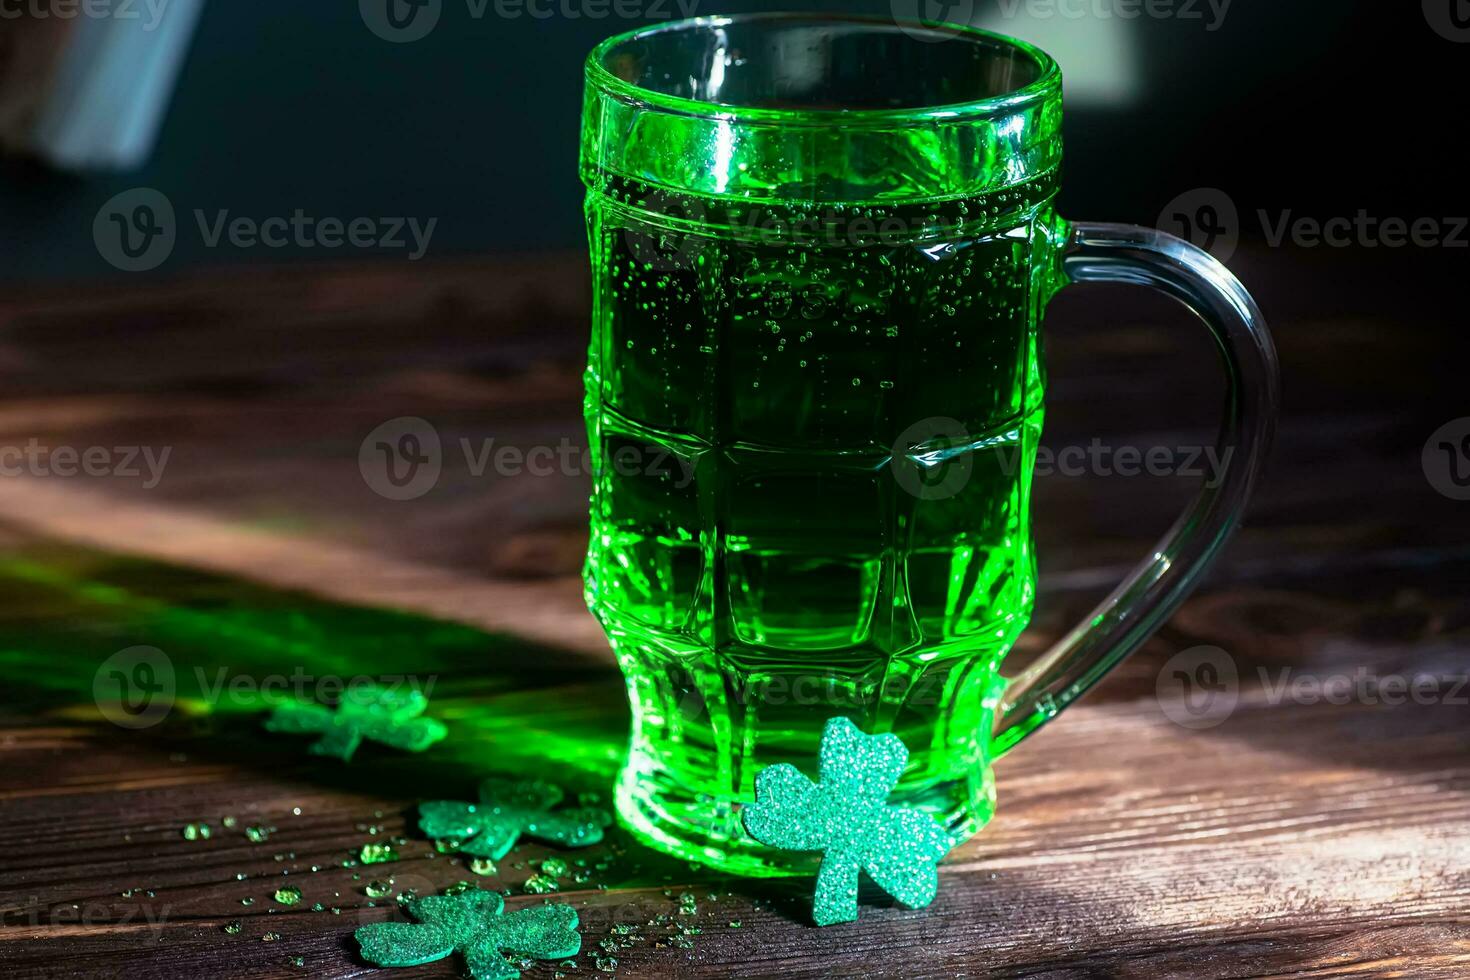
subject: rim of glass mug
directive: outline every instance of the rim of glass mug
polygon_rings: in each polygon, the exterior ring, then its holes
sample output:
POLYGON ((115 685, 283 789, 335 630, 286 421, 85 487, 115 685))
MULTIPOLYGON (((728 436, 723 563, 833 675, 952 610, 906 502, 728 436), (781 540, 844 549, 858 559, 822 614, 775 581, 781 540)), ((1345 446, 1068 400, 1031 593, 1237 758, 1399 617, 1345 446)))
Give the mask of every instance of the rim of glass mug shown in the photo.
POLYGON ((978 197, 1053 175, 1061 161, 1062 72, 1054 59, 1035 46, 1000 34, 964 26, 928 26, 881 18, 840 14, 774 13, 695 18, 626 32, 600 43, 587 58, 581 170, 585 183, 594 188, 610 176, 638 182, 632 196, 642 199, 650 188, 709 198, 738 198, 751 203, 800 200, 828 204, 920 204, 978 197), (711 54, 732 65, 738 56, 783 58, 779 44, 805 29, 821 32, 823 43, 848 44, 855 58, 900 52, 908 63, 932 62, 938 39, 964 48, 944 47, 974 97, 957 101, 937 95, 954 91, 955 79, 945 72, 910 72, 912 95, 888 105, 909 88, 889 86, 866 94, 872 105, 800 105, 773 107, 703 99, 648 85, 647 75, 661 72, 672 88, 712 86, 711 54))
POLYGON ((926 122, 1008 114, 1026 106, 1046 101, 1061 89, 1062 75, 1058 62, 1037 46, 1013 37, 965 25, 931 25, 867 15, 790 12, 766 12, 690 18, 632 30, 608 38, 594 48, 586 61, 586 78, 594 87, 647 108, 728 121, 742 120, 778 122, 784 125, 808 123, 829 126, 840 119, 843 125, 891 126, 895 121, 926 122), (968 100, 898 108, 807 107, 774 109, 672 95, 620 78, 606 67, 610 55, 620 47, 669 34, 761 23, 798 24, 804 21, 815 27, 855 26, 872 28, 917 39, 918 35, 931 35, 934 41, 965 40, 1021 54, 1032 60, 1039 76, 1023 86, 1004 93, 968 100))

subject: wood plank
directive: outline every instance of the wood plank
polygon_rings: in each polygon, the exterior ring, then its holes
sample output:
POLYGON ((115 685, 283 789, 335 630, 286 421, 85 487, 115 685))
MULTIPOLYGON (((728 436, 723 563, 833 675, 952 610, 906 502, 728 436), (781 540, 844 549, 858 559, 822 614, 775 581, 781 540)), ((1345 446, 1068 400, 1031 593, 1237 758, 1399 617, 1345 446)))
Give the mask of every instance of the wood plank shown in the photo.
MULTIPOLYGON (((1246 705, 1216 729, 1194 733, 1167 722, 1151 700, 1084 706, 1002 763, 1000 816, 944 866, 941 896, 928 911, 865 908, 860 924, 813 930, 803 922, 801 882, 746 882, 624 857, 610 876, 629 880, 671 873, 702 897, 693 952, 639 945, 618 955, 629 974, 851 976, 885 949, 906 951, 889 975, 940 977, 966 970, 1006 976, 1076 976, 1106 962, 1132 977, 1189 966, 1194 976, 1241 976, 1290 967, 1298 975, 1347 976, 1389 968, 1394 955, 1415 953, 1413 975, 1453 975, 1470 953, 1464 910, 1470 888, 1470 723, 1452 706, 1425 720, 1409 708, 1246 705)), ((346 936, 366 916, 354 871, 333 867, 364 834, 353 829, 360 821, 381 824, 381 837, 408 834, 407 859, 389 868, 398 880, 443 887, 470 876, 457 858, 435 857, 411 828, 408 795, 322 790, 311 762, 262 769, 258 740, 242 735, 220 759, 199 759, 193 738, 104 740, 105 733, 72 727, 5 732, 5 766, 53 775, 41 784, 7 790, 0 847, 10 857, 0 877, 7 926, 0 934, 0 954, 11 971, 51 966, 79 967, 98 956, 127 952, 138 976, 161 975, 219 954, 264 977, 283 956, 306 956, 317 976, 353 976, 362 969, 341 953, 346 936), (180 822, 226 812, 280 827, 269 843, 251 846, 237 832, 196 843, 179 837, 180 822), (270 908, 268 891, 288 879, 313 899, 355 907, 342 916, 270 908), (122 900, 107 885, 154 889, 153 898, 122 900), (233 917, 248 924, 240 938, 211 934, 233 917), (267 928, 282 933, 281 946, 265 951, 257 936, 267 928), (68 927, 43 933, 30 924, 37 917, 68 927), (76 783, 125 766, 127 776, 76 783), (187 747, 188 760, 171 759, 166 749, 187 747), (244 895, 258 896, 255 908, 237 906, 244 895)), ((607 937, 613 925, 675 912, 664 886, 614 885, 609 892, 570 891, 591 942, 607 937)), ((352 775, 354 783, 380 784, 377 771, 352 775)), ((505 863, 504 884, 530 873, 505 863)))
MULTIPOLYGON (((396 912, 362 894, 369 869, 344 867, 365 841, 404 838, 402 861, 372 871, 423 891, 475 878, 459 857, 437 854, 413 827, 418 800, 469 794, 485 772, 551 773, 572 791, 607 793, 628 724, 620 678, 578 596, 586 474, 477 475, 458 462, 429 496, 403 504, 374 495, 357 470, 358 445, 377 423, 403 414, 431 418, 448 445, 490 438, 522 448, 580 440, 581 260, 443 263, 413 270, 333 267, 10 293, 0 299, 0 355, 9 383, 0 397, 0 442, 172 448, 167 480, 12 476, 0 481, 0 965, 5 976, 353 977, 373 972, 354 956, 353 928, 396 912), (433 705, 453 734, 434 754, 405 758, 368 747, 350 768, 310 758, 301 742, 260 733, 261 700, 202 695, 215 670, 258 678, 295 662, 319 671, 413 672, 434 679, 433 705), (137 642, 165 646, 183 683, 175 711, 158 727, 128 733, 100 721, 91 682, 103 658, 137 642), (304 905, 286 909, 268 897, 284 881, 303 888, 304 905), (180 828, 199 819, 214 824, 210 841, 184 841, 180 828), (250 822, 279 828, 265 844, 244 839, 250 822)), ((559 894, 582 915, 587 946, 571 976, 597 976, 598 943, 613 942, 620 976, 1457 977, 1470 974, 1470 722, 1461 700, 1470 640, 1470 521, 1426 483, 1417 456, 1428 433, 1463 410, 1427 383, 1455 361, 1439 336, 1396 332, 1396 297, 1350 303, 1331 288, 1337 264, 1280 278, 1247 251, 1241 265, 1273 310, 1292 387, 1277 454, 1245 529, 1205 589, 1094 694, 999 764, 999 816, 941 868, 941 894, 929 910, 899 910, 867 891, 860 923, 817 930, 805 920, 809 880, 743 881, 656 857, 618 832, 585 857, 604 866, 559 894), (1193 731, 1167 720, 1167 662, 1201 643, 1222 648, 1239 677, 1239 705, 1218 726, 1193 731), (1282 693, 1289 680, 1359 676, 1438 680, 1433 703, 1312 703, 1282 693), (703 930, 680 949, 669 932, 689 923, 703 930), (695 893, 700 911, 680 917, 677 895, 695 893)), ((1095 297, 1065 295, 1053 313, 1049 445, 1201 445, 1209 440, 1218 389, 1207 349, 1184 340, 1171 307, 1110 294, 1101 326, 1095 297)), ((1014 653, 1020 663, 1086 613, 1189 496, 1189 479, 1043 476, 1037 499, 1043 590, 1035 622, 1014 653)), ((509 889, 512 908, 541 901, 520 887, 548 850, 529 843, 484 882, 509 889)), ((453 976, 449 962, 393 975, 453 976)))

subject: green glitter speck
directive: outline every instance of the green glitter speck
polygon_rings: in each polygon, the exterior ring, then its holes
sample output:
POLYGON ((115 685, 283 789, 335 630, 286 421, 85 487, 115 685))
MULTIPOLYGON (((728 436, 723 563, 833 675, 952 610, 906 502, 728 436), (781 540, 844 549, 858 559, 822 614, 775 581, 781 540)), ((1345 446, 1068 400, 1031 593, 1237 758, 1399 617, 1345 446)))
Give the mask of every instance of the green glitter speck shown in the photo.
POLYGON ((192 823, 185 826, 182 830, 182 834, 183 838, 190 841, 201 840, 208 840, 211 836, 211 830, 208 824, 202 823, 192 823))
POLYGON ((240 920, 232 920, 223 927, 223 931, 227 934, 232 935, 238 935, 242 930, 242 924, 240 920))
POLYGON ((498 870, 496 863, 492 860, 488 858, 473 858, 469 864, 469 869, 474 873, 478 875, 498 875, 498 870))
POLYGON ((272 931, 268 931, 262 935, 262 942, 273 942, 278 940, 281 938, 280 934, 272 931))
POLYGON ((300 889, 293 887, 284 887, 275 891, 274 898, 277 903, 288 906, 293 906, 299 903, 302 897, 300 889))
POLYGON ((541 864, 541 871, 545 874, 554 877, 565 876, 568 872, 569 868, 566 862, 558 858, 553 858, 545 860, 541 864))
POLYGON ((391 862, 400 859, 397 852, 390 844, 370 843, 362 846, 359 855, 360 861, 364 864, 375 864, 391 862))
POLYGON ((247 839, 253 843, 262 843, 268 840, 274 828, 260 825, 253 825, 247 827, 244 832, 247 839))
POLYGON ((555 879, 543 874, 534 874, 524 882, 523 888, 526 893, 536 895, 550 893, 558 890, 558 884, 555 879))

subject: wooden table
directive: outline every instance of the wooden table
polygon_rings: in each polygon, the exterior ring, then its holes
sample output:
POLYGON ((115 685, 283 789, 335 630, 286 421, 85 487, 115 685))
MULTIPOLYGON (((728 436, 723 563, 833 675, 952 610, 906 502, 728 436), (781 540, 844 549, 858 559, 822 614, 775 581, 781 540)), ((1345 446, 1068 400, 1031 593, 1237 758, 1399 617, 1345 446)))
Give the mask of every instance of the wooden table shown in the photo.
MULTIPOLYGON (((584 280, 579 258, 228 273, 194 280, 26 290, 0 297, 0 445, 171 448, 164 478, 20 473, 0 482, 0 976, 360 976, 351 930, 400 913, 362 893, 374 876, 423 892, 475 877, 458 857, 437 854, 414 828, 414 804, 427 797, 466 798, 485 771, 544 771, 574 791, 605 794, 628 722, 618 675, 578 595, 587 485, 584 476, 481 476, 448 464, 436 490, 415 502, 390 502, 368 489, 356 464, 362 436, 387 418, 424 416, 451 448, 462 438, 525 447, 578 440, 584 280), (366 747, 348 767, 307 756, 303 741, 261 734, 258 698, 200 698, 198 682, 288 674, 293 664, 317 673, 408 672, 434 677, 433 711, 450 725, 451 738, 425 757, 366 747), (135 644, 163 649, 179 678, 178 700, 161 724, 131 732, 101 718, 92 687, 104 659, 135 644), (405 838, 394 865, 342 868, 365 842, 405 838), (294 908, 270 898, 286 882, 305 893, 294 908), (186 841, 181 828, 203 821, 211 839, 186 841), (249 824, 276 828, 264 844, 246 839, 249 824)), ((590 853, 589 881, 561 883, 584 923, 577 969, 538 963, 526 976, 602 976, 596 957, 614 955, 620 976, 1459 977, 1470 967, 1470 619, 1470 506, 1437 494, 1421 472, 1420 451, 1434 428, 1465 413, 1463 323, 1453 320, 1457 283, 1413 256, 1244 251, 1234 263, 1272 317, 1285 365, 1287 409, 1273 463, 1246 526, 1208 583, 1149 645, 1083 702, 999 764, 999 816, 942 867, 940 895, 928 910, 904 911, 870 895, 858 923, 817 930, 805 920, 810 881, 744 882, 650 855, 619 833, 590 853), (1220 647, 1239 675, 1238 705, 1209 728, 1169 721, 1170 657, 1201 645, 1220 647), (1363 693, 1311 704, 1311 684, 1339 677, 1435 679, 1435 694, 1393 705, 1363 693), (677 897, 688 890, 698 911, 681 917, 677 897)), ((1167 304, 1126 290, 1064 292, 1048 319, 1053 375, 1048 446, 1208 444, 1220 386, 1203 333, 1167 304)), ((1190 479, 1052 475, 1040 480, 1037 507, 1044 594, 1017 657, 1035 651, 1084 613, 1169 523, 1193 487, 1190 479)), ((519 887, 548 850, 531 843, 481 883, 511 889, 510 908, 542 901, 519 887)), ((453 975, 451 961, 395 975, 453 975)))

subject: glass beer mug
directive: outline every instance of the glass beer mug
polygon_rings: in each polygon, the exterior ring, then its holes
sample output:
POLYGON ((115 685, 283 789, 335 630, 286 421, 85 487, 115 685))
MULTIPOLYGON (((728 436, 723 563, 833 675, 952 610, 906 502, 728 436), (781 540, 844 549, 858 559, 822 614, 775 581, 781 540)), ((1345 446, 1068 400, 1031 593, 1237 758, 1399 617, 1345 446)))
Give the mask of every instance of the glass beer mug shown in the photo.
POLYGON ((993 760, 1075 699, 1156 629, 1188 592, 1236 525, 1259 467, 1275 413, 1276 373, 1272 344, 1253 301, 1227 269, 1193 246, 1152 229, 1066 222, 1053 211, 1061 156, 1061 76, 1055 61, 1031 45, 977 30, 846 17, 760 14, 684 21, 625 34, 599 45, 588 61, 581 156, 595 296, 585 404, 595 477, 585 595, 613 645, 632 701, 633 737, 615 798, 620 819, 650 846, 742 874, 780 874, 802 866, 803 856, 767 849, 743 834, 738 813, 762 767, 783 761, 811 770, 825 721, 842 714, 867 733, 894 732, 910 750, 909 764, 890 802, 926 809, 961 837, 980 829, 994 811, 993 760), (1051 295, 1076 280, 1150 284, 1187 304, 1213 332, 1231 383, 1221 442, 1234 464, 1221 484, 1206 487, 1161 544, 1087 619, 1014 679, 1002 675, 1003 660, 1028 622, 1037 586, 1029 513, 1032 471, 1044 414, 1045 370, 1038 326, 1051 295))

